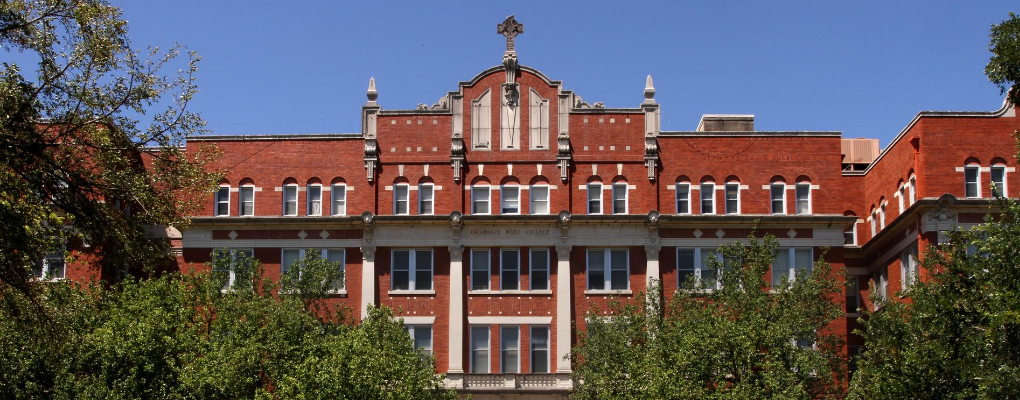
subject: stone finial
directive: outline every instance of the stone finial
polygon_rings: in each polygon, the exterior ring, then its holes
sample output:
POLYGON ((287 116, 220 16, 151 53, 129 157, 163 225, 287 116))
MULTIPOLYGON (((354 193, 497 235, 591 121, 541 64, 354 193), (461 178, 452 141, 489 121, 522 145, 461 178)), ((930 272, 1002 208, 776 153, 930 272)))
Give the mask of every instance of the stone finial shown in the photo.
POLYGON ((371 76, 368 89, 366 93, 369 102, 375 102, 378 96, 374 79, 375 78, 371 76))
POLYGON ((654 103, 654 99, 655 89, 653 85, 653 81, 651 75, 648 75, 646 79, 646 85, 644 91, 645 103, 654 103))

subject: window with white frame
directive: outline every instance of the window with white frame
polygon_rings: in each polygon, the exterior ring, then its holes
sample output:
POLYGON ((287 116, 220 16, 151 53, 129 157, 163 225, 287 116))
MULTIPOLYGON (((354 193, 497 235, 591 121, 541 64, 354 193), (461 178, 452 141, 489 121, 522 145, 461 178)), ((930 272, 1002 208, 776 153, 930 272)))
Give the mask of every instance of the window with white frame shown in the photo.
POLYGON ((969 165, 964 168, 965 182, 965 197, 970 198, 977 198, 981 197, 980 176, 980 167, 977 165, 969 165))
POLYGON ((283 186, 283 214, 286 216, 296 216, 298 211, 297 209, 298 203, 298 186, 295 184, 288 184, 283 186))
POLYGON ((725 186, 724 197, 725 195, 725 214, 740 214, 740 199, 739 195, 740 190, 738 182, 728 182, 725 186))
POLYGON ((218 249, 213 252, 212 262, 214 275, 215 279, 225 278, 220 291, 230 291, 237 282, 237 268, 242 265, 245 258, 253 258, 253 249, 218 249))
POLYGON ((786 214, 786 201, 785 197, 786 187, 785 183, 779 182, 770 184, 771 214, 786 214))
POLYGON ((918 259, 918 248, 916 242, 907 247, 908 248, 901 252, 900 267, 901 271, 901 289, 905 290, 915 282, 916 282, 919 276, 918 259))
POLYGON ((899 214, 903 213, 905 209, 906 197, 906 185, 901 183, 898 189, 897 193, 899 210, 899 214))
MULTIPOLYGON (((345 269, 345 249, 282 249, 281 264, 281 276, 287 274, 294 266, 298 261, 304 258, 309 250, 318 252, 319 256, 324 260, 331 262, 336 263, 341 277, 337 281, 333 286, 333 290, 341 291, 345 289, 345 283, 346 278, 345 269)), ((297 270, 298 276, 300 276, 300 270, 297 270)))
POLYGON ((880 229, 885 229, 886 225, 886 210, 887 204, 883 202, 878 212, 879 216, 880 229))
POLYGON ((810 276, 813 269, 812 248, 781 248, 776 250, 776 256, 772 266, 772 284, 773 288, 778 288, 791 285, 799 276, 810 276))
POLYGON ((520 214, 520 186, 516 185, 503 185, 500 192, 501 214, 507 215, 520 214))
POLYGON ((859 277, 855 275, 848 276, 848 284, 846 290, 845 300, 846 306, 846 313, 851 314, 855 314, 859 312, 860 302, 860 294, 859 277))
POLYGON ((912 175, 911 175, 909 179, 909 197, 910 205, 912 205, 916 200, 916 176, 912 175))
POLYGON ((518 373, 520 370, 520 330, 518 326, 500 326, 500 356, 501 372, 505 374, 508 373, 518 373))
POLYGON ((530 210, 531 214, 542 215, 546 215, 550 213, 549 200, 550 190, 550 185, 541 184, 531 185, 530 192, 530 210))
POLYGON ((433 253, 431 249, 393 249, 392 256, 391 290, 433 290, 433 253))
POLYGON ((702 183, 700 187, 700 196, 701 214, 715 214, 715 201, 714 197, 715 191, 715 184, 710 182, 706 183, 702 183))
POLYGON ((602 184, 597 182, 592 182, 587 185, 587 210, 588 214, 602 214, 602 184))
POLYGON ((873 286, 872 288, 880 299, 884 300, 888 299, 888 270, 885 265, 873 274, 873 286))
POLYGON ((548 249, 540 248, 532 248, 530 251, 530 260, 529 264, 530 270, 529 274, 530 290, 549 290, 549 266, 550 262, 548 249))
POLYGON ((476 185, 471 188, 472 214, 481 215, 490 214, 490 186, 486 185, 476 185))
POLYGON ((612 189, 612 214, 628 214, 628 186, 626 182, 618 182, 613 184, 612 189))
POLYGON ((254 193, 255 189, 253 185, 242 185, 239 189, 239 210, 241 216, 254 216, 254 193))
POLYGON ((432 325, 407 325, 406 327, 409 335, 411 338, 415 348, 416 349, 423 354, 433 354, 433 348, 432 344, 433 340, 432 335, 432 325))
POLYGON ((520 253, 518 249, 500 249, 500 290, 520 290, 520 253))
POLYGON ((422 183, 418 185, 418 215, 434 215, 434 185, 431 183, 422 183))
POLYGON ((629 269, 628 250, 624 249, 588 249, 587 254, 588 290, 625 290, 629 289, 629 269))
POLYGON ((488 249, 471 249, 471 290, 490 290, 490 253, 488 249))
POLYGON ((404 183, 393 184, 393 215, 409 215, 409 184, 404 183))
POLYGON ((333 184, 331 190, 331 204, 332 202, 331 211, 332 215, 337 216, 341 216, 346 215, 347 196, 346 195, 346 184, 333 184))
POLYGON ((796 214, 811 214, 811 185, 807 181, 802 183, 798 183, 795 188, 796 204, 796 214))
POLYGON ((679 214, 691 214, 690 199, 690 184, 685 182, 683 183, 676 183, 675 187, 676 213, 679 214))
POLYGON ((721 287, 721 282, 720 277, 716 268, 712 266, 711 261, 714 257, 719 262, 724 262, 722 254, 717 252, 713 249, 707 248, 677 248, 677 257, 678 287, 682 288, 686 288, 689 281, 693 279, 694 284, 694 288, 703 289, 715 289, 721 287))
POLYGON ((991 180, 998 195, 1000 196, 1007 197, 1006 170, 1006 166, 1003 164, 996 164, 991 166, 990 170, 991 180))
POLYGON ((215 197, 215 216, 230 216, 230 186, 220 186, 217 191, 215 197))
POLYGON ((322 184, 310 184, 307 188, 307 215, 312 216, 318 216, 322 214, 322 184))
POLYGON ((42 259, 37 261, 33 273, 34 277, 45 280, 62 279, 66 278, 65 247, 62 242, 57 244, 53 251, 45 255, 42 259))
POLYGON ((346 251, 343 249, 323 249, 323 258, 332 263, 336 264, 340 273, 340 278, 333 285, 332 289, 336 291, 341 291, 346 289, 345 283, 346 279, 345 260, 346 251))
POLYGON ((873 210, 871 214, 870 221, 870 226, 871 236, 873 237, 876 235, 877 231, 876 227, 877 221, 877 211, 873 210))
POLYGON ((857 222, 851 224, 850 228, 844 232, 844 245, 848 245, 855 246, 857 245, 857 222))
POLYGON ((490 350, 489 333, 489 326, 470 326, 470 369, 471 373, 480 374, 486 374, 490 373, 490 367, 489 354, 490 350))
POLYGON ((532 325, 530 333, 530 354, 531 368, 530 372, 534 374, 541 373, 550 373, 550 330, 549 326, 543 325, 532 325))

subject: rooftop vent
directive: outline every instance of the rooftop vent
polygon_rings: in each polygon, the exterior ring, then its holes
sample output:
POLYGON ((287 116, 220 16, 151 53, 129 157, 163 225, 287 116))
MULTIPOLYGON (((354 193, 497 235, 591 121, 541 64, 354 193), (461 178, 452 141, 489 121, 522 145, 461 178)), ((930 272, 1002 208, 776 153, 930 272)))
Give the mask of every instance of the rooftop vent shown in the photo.
POLYGON ((754 114, 704 114, 699 122, 696 131, 705 132, 750 132, 754 131, 754 114))
POLYGON ((842 167, 844 171, 857 171, 866 169, 878 156, 880 152, 878 139, 855 138, 857 139, 841 139, 842 167))

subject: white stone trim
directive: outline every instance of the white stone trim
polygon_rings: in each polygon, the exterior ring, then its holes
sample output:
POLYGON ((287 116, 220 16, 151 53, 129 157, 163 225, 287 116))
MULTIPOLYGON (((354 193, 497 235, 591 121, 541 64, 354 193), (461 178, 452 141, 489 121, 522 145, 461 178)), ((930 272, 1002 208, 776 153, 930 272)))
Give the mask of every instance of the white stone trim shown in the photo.
POLYGON ((430 325, 434 324, 436 316, 402 316, 398 315, 393 317, 403 319, 404 325, 430 325))
POLYGON ((521 325, 525 324, 534 325, 549 325, 552 321, 553 316, 467 316, 468 323, 474 325, 521 325))

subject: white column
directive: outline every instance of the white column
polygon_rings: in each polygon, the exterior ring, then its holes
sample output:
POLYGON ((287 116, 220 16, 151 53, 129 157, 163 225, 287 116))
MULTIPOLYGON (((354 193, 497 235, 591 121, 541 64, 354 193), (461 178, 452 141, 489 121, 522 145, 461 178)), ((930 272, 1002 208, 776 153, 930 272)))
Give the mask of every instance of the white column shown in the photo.
POLYGON ((659 254, 661 249, 660 245, 655 244, 655 245, 645 245, 646 257, 646 291, 654 283, 661 285, 661 281, 659 259, 659 254))
POLYGON ((376 247, 372 245, 363 245, 361 248, 363 258, 361 296, 361 314, 362 320, 368 316, 368 306, 374 304, 375 290, 376 283, 375 280, 375 267, 374 263, 376 247))
POLYGON ((450 254, 450 293, 449 316, 449 340, 448 344, 449 358, 448 373, 457 374, 464 372, 463 364, 464 310, 464 288, 463 255, 464 247, 460 245, 452 245, 448 247, 450 254))
POLYGON ((556 341, 557 345, 556 360, 556 373, 570 373, 572 369, 569 360, 565 359, 570 354, 572 338, 571 325, 571 300, 572 276, 570 270, 570 257, 572 246, 568 245, 557 245, 556 249, 558 259, 557 263, 556 322, 556 341))

